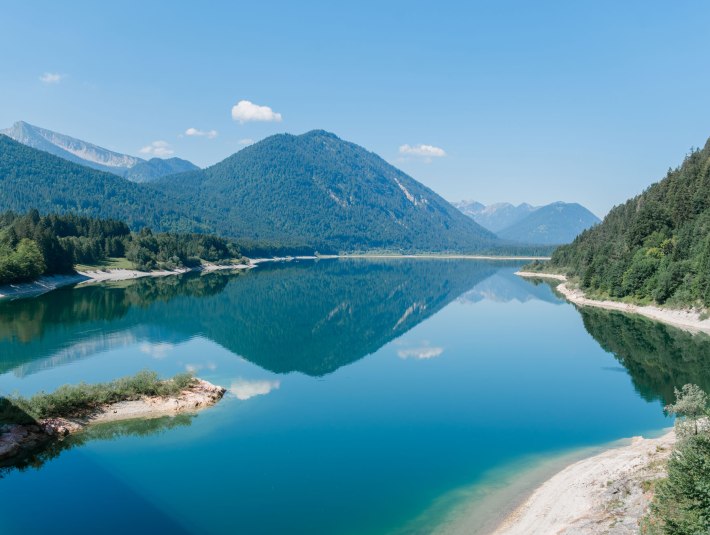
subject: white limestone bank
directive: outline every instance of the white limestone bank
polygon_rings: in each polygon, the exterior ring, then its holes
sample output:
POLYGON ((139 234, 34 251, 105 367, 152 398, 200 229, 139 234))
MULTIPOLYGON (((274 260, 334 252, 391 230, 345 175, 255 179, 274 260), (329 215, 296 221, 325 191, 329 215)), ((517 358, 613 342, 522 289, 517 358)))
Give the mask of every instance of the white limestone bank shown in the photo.
POLYGON ((527 500, 509 515, 495 531, 493 535, 527 535, 533 533, 567 535, 592 535, 600 533, 622 535, 638 533, 640 520, 645 514, 652 498, 649 482, 665 475, 666 462, 672 451, 676 433, 672 431, 658 438, 650 439, 635 437, 629 445, 610 449, 592 457, 571 464, 538 487, 527 500))
POLYGON ((542 278, 558 280, 562 282, 556 288, 568 301, 581 306, 588 306, 642 315, 651 319, 671 325, 689 331, 710 333, 710 318, 703 318, 700 312, 690 309, 678 309, 662 308, 654 306, 643 306, 608 300, 599 300, 588 298, 581 289, 571 287, 569 282, 564 275, 519 271, 517 275, 527 278, 542 278))

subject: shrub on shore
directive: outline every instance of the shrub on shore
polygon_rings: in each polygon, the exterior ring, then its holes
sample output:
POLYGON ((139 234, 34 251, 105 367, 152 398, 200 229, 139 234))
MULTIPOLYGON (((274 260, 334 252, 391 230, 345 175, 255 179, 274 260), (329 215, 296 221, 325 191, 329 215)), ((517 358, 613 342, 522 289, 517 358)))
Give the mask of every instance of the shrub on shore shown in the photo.
POLYGON ((696 385, 685 385, 682 390, 675 390, 677 401, 665 409, 669 412, 678 416, 676 423, 677 444, 668 462, 668 476, 656 484, 650 512, 641 524, 641 530, 644 535, 696 535, 710 533, 710 429, 708 425, 707 395, 696 385))
POLYGON ((14 396, 0 400, 0 417, 7 423, 23 423, 29 417, 35 420, 53 417, 67 417, 84 415, 105 405, 122 401, 137 400, 144 396, 167 396, 176 395, 196 381, 190 373, 179 374, 170 379, 161 380, 155 372, 144 370, 133 376, 121 378, 107 383, 92 384, 65 385, 50 393, 41 392, 29 398, 14 396))

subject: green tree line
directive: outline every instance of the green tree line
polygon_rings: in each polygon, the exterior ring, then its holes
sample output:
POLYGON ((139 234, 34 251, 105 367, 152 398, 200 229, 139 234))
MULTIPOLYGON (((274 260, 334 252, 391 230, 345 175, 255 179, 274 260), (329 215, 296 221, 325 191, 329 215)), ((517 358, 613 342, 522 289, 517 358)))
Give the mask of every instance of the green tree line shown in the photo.
POLYGON ((53 214, 42 216, 36 209, 22 215, 7 212, 0 214, 0 284, 32 280, 42 275, 72 273, 76 264, 96 264, 114 257, 125 257, 141 270, 170 269, 198 266, 201 260, 217 262, 241 257, 239 248, 231 241, 208 234, 153 233, 150 229, 145 227, 138 233, 132 233, 126 223, 110 219, 100 219, 70 214, 59 215, 53 214))
POLYGON ((664 179, 650 187, 640 195, 613 209, 602 223, 580 234, 571 244, 559 247, 553 254, 550 267, 579 279, 581 287, 592 295, 656 302, 661 304, 710 306, 710 140, 702 150, 691 150, 681 166, 668 172, 664 179))

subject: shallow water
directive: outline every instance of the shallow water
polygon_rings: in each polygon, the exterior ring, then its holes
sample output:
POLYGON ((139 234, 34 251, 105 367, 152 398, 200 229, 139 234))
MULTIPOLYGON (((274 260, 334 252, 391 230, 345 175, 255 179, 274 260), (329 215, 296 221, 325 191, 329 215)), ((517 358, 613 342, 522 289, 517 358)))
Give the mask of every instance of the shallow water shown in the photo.
POLYGON ((101 428, 66 442, 27 469, 6 469, 0 482, 1 533, 55 532, 143 533, 364 534, 427 532, 463 507, 461 502, 481 499, 492 473, 509 473, 534 460, 668 427, 661 408, 674 387, 692 381, 708 387, 710 337, 689 335, 645 320, 602 311, 580 311, 556 297, 548 284, 536 285, 513 274, 521 264, 460 260, 392 260, 331 260, 260 267, 246 274, 173 277, 60 290, 32 300, 0 303, 0 393, 30 394, 66 383, 105 381, 150 367, 166 377, 187 369, 231 391, 221 403, 197 416, 101 428))

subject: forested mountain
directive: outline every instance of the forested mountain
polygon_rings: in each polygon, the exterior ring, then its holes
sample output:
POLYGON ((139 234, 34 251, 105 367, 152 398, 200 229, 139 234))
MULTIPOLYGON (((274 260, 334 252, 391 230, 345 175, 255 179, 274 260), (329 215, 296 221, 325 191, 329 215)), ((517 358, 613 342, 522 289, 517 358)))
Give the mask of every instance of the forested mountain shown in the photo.
POLYGON ((640 195, 613 209, 600 224, 582 233, 573 243, 558 248, 553 254, 550 267, 580 278, 581 287, 593 294, 622 298, 626 297, 680 305, 695 304, 710 306, 710 140, 703 149, 692 151, 680 167, 669 171, 664 179, 650 187, 640 195))
POLYGON ((0 211, 11 210, 23 213, 35 207, 41 214, 58 213, 74 213, 80 215, 117 219, 128 223, 131 228, 136 229, 146 226, 159 230, 184 231, 209 231, 206 227, 189 217, 185 208, 179 206, 168 194, 135 184, 113 174, 95 170, 29 147, 19 143, 4 135, 0 135, 0 211))
POLYGON ((44 151, 69 161, 99 170, 109 172, 136 182, 146 182, 171 174, 194 170, 199 168, 188 161, 177 158, 164 159, 154 158, 147 161, 140 158, 115 152, 82 140, 29 124, 23 121, 18 121, 11 127, 0 132, 21 143, 36 149, 44 151))
POLYGON ((183 202, 191 204, 200 212, 217 214, 216 225, 219 233, 235 237, 294 244, 311 244, 321 248, 350 251, 380 249, 447 251, 477 251, 494 246, 498 238, 465 216, 434 192, 386 162, 375 154, 325 131, 314 131, 298 136, 286 134, 275 135, 242 150, 223 161, 204 170, 157 181, 153 186, 164 191, 174 191, 183 202))
POLYGON ((200 168, 186 160, 174 157, 165 159, 157 158, 153 158, 147 161, 141 161, 132 167, 128 169, 121 175, 131 181, 140 183, 153 181, 159 178, 174 174, 197 170, 200 168))
POLYGON ((510 226, 497 233, 500 238, 507 240, 523 243, 556 245, 570 242, 583 231, 597 224, 600 220, 586 208, 576 203, 557 202, 535 209, 527 216, 510 226))
POLYGON ((521 243, 536 244, 557 245, 571 242, 578 234, 600 221, 594 214, 584 207, 576 203, 555 202, 544 206, 533 206, 527 203, 522 203, 518 206, 508 203, 497 203, 486 206, 476 201, 462 201, 453 204, 463 213, 472 218, 483 227, 495 233, 503 240, 521 243))

